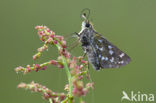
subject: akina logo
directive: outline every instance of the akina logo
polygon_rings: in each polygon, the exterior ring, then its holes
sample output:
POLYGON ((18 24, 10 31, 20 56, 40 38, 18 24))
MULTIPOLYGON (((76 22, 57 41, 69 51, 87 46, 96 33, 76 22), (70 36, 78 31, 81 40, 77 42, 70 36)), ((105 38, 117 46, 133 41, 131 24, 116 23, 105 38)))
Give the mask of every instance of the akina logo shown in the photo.
POLYGON ((137 101, 140 102, 144 102, 142 101, 147 102, 151 102, 155 101, 154 94, 150 93, 149 94, 143 93, 139 91, 137 92, 131 91, 130 94, 129 94, 124 91, 122 91, 122 95, 123 95, 121 99, 121 101, 127 101, 125 100, 137 102, 137 101))

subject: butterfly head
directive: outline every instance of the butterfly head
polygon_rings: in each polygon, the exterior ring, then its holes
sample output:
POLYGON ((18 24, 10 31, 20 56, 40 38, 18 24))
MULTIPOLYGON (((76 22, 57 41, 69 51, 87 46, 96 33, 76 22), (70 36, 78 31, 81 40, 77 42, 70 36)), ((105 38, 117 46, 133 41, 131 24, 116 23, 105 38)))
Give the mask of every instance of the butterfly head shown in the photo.
POLYGON ((82 17, 84 20, 82 23, 82 27, 81 25, 83 31, 85 29, 89 29, 93 28, 93 26, 88 19, 88 17, 87 17, 85 12, 84 14, 83 12, 82 17))

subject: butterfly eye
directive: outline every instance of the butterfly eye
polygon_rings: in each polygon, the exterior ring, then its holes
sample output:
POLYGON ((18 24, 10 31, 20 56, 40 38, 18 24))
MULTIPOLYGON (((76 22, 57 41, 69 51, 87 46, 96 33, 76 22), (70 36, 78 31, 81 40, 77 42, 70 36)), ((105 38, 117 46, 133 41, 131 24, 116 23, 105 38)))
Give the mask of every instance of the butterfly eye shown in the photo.
POLYGON ((86 23, 85 27, 88 27, 86 28, 90 27, 90 24, 89 23, 86 23))

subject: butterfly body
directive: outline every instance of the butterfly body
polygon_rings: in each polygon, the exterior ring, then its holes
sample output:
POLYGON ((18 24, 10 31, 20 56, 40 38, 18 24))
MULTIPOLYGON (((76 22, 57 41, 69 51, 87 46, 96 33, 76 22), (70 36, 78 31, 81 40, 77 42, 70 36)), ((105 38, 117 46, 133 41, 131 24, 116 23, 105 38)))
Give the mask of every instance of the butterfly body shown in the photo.
POLYGON ((86 20, 82 22, 82 28, 80 32, 79 34, 78 32, 78 36, 82 45, 83 51, 84 49, 84 53, 86 53, 88 57, 89 62, 90 62, 95 70, 99 70, 101 68, 118 68, 127 64, 130 62, 130 58, 127 54, 123 52, 111 43, 100 34, 94 30, 93 25, 87 20, 86 20))
POLYGON ((92 64, 93 68, 95 68, 97 71, 100 67, 98 57, 96 51, 94 47, 91 46, 93 46, 95 31, 93 29, 89 28, 85 29, 80 33, 80 40, 82 44, 82 47, 85 53, 87 54, 89 62, 92 64))

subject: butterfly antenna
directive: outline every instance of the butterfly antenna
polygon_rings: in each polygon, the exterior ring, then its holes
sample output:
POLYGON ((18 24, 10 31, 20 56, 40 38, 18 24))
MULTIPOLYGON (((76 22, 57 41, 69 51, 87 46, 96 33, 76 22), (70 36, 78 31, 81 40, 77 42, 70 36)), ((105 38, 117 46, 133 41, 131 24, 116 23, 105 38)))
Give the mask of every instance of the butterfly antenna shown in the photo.
POLYGON ((88 20, 88 19, 90 15, 90 9, 88 8, 86 8, 82 10, 80 16, 80 18, 87 20, 88 20))

